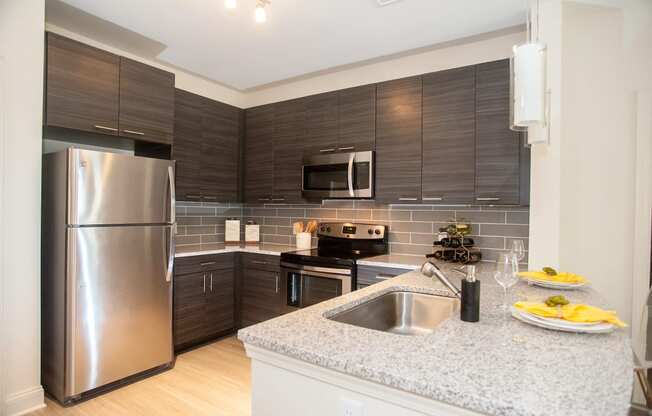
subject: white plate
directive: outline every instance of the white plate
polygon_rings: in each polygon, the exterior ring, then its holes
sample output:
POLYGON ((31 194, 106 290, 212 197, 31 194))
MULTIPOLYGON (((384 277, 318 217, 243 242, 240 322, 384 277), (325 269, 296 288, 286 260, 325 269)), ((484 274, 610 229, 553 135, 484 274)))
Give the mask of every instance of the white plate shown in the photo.
POLYGON ((575 322, 569 321, 559 318, 545 317, 541 316, 521 310, 515 308, 518 313, 532 320, 536 320, 540 321, 545 324, 549 324, 556 325, 574 327, 581 327, 594 326, 603 324, 603 322, 575 322))
POLYGON ((543 328, 548 329, 566 332, 581 333, 608 333, 614 331, 614 325, 609 323, 598 323, 594 325, 576 325, 575 323, 564 321, 563 323, 553 322, 547 319, 530 314, 519 310, 512 306, 511 311, 513 317, 525 323, 543 328))
POLYGON ((581 288, 587 285, 589 283, 564 283, 547 281, 543 280, 539 280, 531 278, 523 278, 529 283, 538 286, 551 289, 560 290, 573 290, 581 288))

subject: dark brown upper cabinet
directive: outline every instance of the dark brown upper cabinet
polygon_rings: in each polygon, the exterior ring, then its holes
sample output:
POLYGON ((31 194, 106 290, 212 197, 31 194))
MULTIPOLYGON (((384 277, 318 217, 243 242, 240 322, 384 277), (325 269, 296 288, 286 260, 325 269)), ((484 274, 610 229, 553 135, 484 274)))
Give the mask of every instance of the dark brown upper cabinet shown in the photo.
POLYGON ((52 33, 47 33, 46 99, 45 124, 49 126, 62 127, 84 131, 118 136, 119 116, 120 57, 112 54, 52 33))
POLYGON ((209 202, 234 202, 239 200, 239 187, 238 176, 239 168, 240 124, 241 110, 229 105, 204 98, 203 103, 201 158, 201 165, 200 169, 201 183, 200 187, 202 200, 209 202))
POLYGON ((239 170, 242 109, 218 102, 181 90, 176 90, 174 124, 175 138, 172 148, 172 157, 176 162, 177 199, 183 201, 230 202, 239 201, 239 170))
POLYGON ((421 200, 422 134, 422 80, 420 76, 381 83, 377 87, 377 103, 376 136, 375 146, 376 150, 376 201, 391 203, 415 203, 421 200))
POLYGON ((338 98, 338 134, 337 151, 365 151, 374 149, 376 130, 376 85, 367 85, 359 87, 351 88, 339 91, 338 98))
POLYGON ((145 141, 170 144, 173 140, 174 114, 174 85, 175 79, 174 74, 122 57, 120 61, 120 94, 119 127, 121 136, 145 141))
POLYGON ((245 110, 245 116, 246 120, 245 159, 245 201, 251 203, 270 203, 272 198, 274 182, 274 154, 273 147, 274 125, 274 115, 275 109, 273 105, 265 105, 245 110))
POLYGON ((297 99, 278 103, 273 105, 274 110, 273 151, 273 187, 272 202, 281 203, 302 203, 302 155, 301 148, 305 137, 305 100, 297 99))
POLYGON ((176 162, 176 195, 178 201, 201 201, 201 156, 203 139, 202 134, 203 107, 204 103, 203 97, 178 89, 175 92, 175 108, 174 127, 175 137, 172 149, 172 157, 176 162))
POLYGON ((145 142, 171 144, 173 137, 174 113, 174 74, 136 62, 52 33, 47 33, 46 38, 47 59, 44 125, 129 138, 145 142))
POLYGON ((523 141, 520 134, 509 129, 509 60, 503 60, 476 65, 476 140, 475 144, 476 158, 475 202, 481 204, 522 204, 528 201, 521 201, 521 169, 527 169, 529 166, 521 166, 522 152, 526 151, 523 147, 523 141))
POLYGON ((423 75, 423 139, 422 200, 427 203, 462 203, 469 204, 474 202, 475 188, 475 71, 475 66, 469 66, 423 75))
POLYGON ((305 103, 305 128, 306 138, 303 147, 304 156, 311 156, 336 152, 338 145, 338 120, 339 114, 338 101, 338 91, 336 91, 307 97, 305 103))

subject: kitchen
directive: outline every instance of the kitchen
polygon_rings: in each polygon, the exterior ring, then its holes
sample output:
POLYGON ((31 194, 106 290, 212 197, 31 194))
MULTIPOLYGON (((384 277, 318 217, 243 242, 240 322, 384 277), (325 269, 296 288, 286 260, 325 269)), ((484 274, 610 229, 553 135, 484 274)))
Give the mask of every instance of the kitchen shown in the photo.
POLYGON ((295 414, 626 414, 645 408, 645 343, 650 272, 650 88, 652 11, 649 2, 506 1, 495 4, 427 4, 414 0, 289 6, 285 1, 198 1, 186 9, 172 2, 156 6, 144 0, 119 10, 106 2, 40 0, 8 1, 0 8, 1 161, 1 308, 0 414, 295 414), (613 310, 583 329, 571 317, 552 325, 529 302, 559 302, 556 311, 587 305, 613 310), (339 20, 342 38, 327 35, 339 20))

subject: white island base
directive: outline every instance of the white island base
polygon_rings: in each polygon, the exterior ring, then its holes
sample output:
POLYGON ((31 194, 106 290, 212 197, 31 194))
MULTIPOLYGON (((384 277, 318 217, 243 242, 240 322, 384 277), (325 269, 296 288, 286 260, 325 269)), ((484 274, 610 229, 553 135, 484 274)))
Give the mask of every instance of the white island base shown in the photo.
POLYGON ((282 355, 256 346, 245 344, 247 355, 251 358, 252 378, 252 416, 420 416, 424 415, 441 416, 478 416, 478 413, 368 381, 282 355))

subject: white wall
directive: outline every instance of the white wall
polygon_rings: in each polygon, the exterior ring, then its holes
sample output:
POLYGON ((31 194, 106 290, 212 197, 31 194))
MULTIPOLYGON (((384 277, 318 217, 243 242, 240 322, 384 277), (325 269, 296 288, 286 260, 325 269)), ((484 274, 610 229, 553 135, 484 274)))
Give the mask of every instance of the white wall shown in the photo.
POLYGON ((46 23, 46 30, 50 31, 115 54, 145 63, 145 64, 159 68, 175 74, 175 87, 241 108, 245 108, 245 94, 240 91, 226 87, 217 83, 185 71, 148 59, 143 58, 123 50, 116 48, 50 23, 46 23))
POLYGON ((462 66, 506 58, 510 56, 512 46, 523 42, 526 34, 520 30, 480 37, 463 42, 452 43, 447 46, 440 47, 408 55, 382 61, 326 73, 255 90, 247 91, 245 99, 247 108, 324 92, 411 76, 462 66))
POLYGON ((40 232, 41 136, 43 84, 43 63, 44 0, 1 0, 0 5, 0 65, 1 101, 0 114, 0 274, 0 382, 1 386, 0 415, 15 415, 43 405, 43 391, 40 384, 40 232))
POLYGON ((586 276, 629 323, 641 311, 632 311, 633 254, 636 148, 636 103, 637 91, 651 88, 650 41, 652 32, 644 16, 652 16, 652 1, 628 0, 621 2, 622 7, 609 7, 590 1, 546 0, 541 2, 541 36, 548 46, 551 70, 549 82, 552 94, 551 144, 534 146, 532 156, 531 240, 532 246, 530 264, 534 267, 551 265, 586 276))

